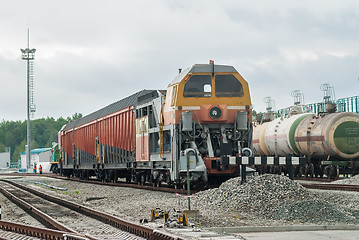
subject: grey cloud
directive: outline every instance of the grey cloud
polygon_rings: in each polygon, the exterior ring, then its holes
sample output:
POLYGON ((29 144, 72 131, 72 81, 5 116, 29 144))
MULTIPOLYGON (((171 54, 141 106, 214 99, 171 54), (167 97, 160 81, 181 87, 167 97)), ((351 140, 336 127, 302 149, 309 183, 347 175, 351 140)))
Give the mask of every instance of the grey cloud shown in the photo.
POLYGON ((206 63, 212 58, 216 63, 233 65, 249 83, 253 103, 257 111, 265 111, 264 97, 271 96, 275 99, 277 108, 286 107, 294 102, 289 92, 299 88, 304 94, 307 103, 321 100, 322 94, 319 88, 320 84, 330 82, 335 88, 337 97, 358 95, 359 83, 358 78, 359 48, 357 44, 359 20, 357 13, 359 9, 357 1, 351 0, 337 2, 317 1, 208 1, 81 1, 18 1, 10 1, 0 11, 0 27, 3 33, 0 42, 0 78, 2 89, 0 108, 0 119, 16 120, 25 118, 26 95, 25 80, 26 73, 25 62, 21 60, 19 49, 26 47, 26 31, 29 17, 30 21, 31 46, 37 49, 35 63, 35 101, 38 109, 34 117, 59 116, 66 117, 76 112, 87 114, 142 89, 165 89, 176 75, 179 68, 185 68, 197 63, 206 63))

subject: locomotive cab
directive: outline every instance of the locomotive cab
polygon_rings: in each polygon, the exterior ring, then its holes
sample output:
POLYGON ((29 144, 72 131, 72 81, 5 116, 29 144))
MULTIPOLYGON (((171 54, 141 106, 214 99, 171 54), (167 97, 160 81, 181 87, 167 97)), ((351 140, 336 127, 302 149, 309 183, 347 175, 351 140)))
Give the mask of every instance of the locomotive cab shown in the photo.
POLYGON ((186 168, 186 153, 191 151, 193 160, 190 165, 190 170, 193 174, 202 175, 202 179, 209 177, 232 177, 239 174, 238 166, 221 161, 221 156, 241 156, 245 150, 246 154, 251 151, 252 144, 251 141, 252 127, 251 123, 252 115, 252 109, 249 91, 248 84, 240 74, 232 66, 216 65, 211 60, 209 64, 198 64, 181 72, 172 82, 168 87, 166 101, 164 111, 164 126, 170 126, 172 125, 177 126, 179 134, 180 175, 184 175, 186 168), (195 172, 201 170, 205 172, 195 172))

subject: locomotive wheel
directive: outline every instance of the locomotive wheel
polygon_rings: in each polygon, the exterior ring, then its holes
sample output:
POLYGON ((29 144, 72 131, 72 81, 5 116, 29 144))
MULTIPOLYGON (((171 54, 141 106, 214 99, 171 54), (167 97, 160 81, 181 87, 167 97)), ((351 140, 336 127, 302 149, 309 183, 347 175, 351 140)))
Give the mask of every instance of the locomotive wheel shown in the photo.
POLYGON ((126 183, 131 183, 131 176, 126 176, 126 183))
POLYGON ((146 182, 145 178, 145 174, 141 174, 140 179, 140 183, 141 185, 145 185, 145 180, 146 182))

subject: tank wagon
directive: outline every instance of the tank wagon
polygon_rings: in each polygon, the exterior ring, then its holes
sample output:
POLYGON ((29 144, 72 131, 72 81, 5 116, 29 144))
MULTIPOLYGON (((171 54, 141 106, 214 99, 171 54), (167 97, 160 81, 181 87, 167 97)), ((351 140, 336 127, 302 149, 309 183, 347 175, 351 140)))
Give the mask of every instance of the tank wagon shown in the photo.
MULTIPOLYGON (((256 155, 279 156, 305 156, 308 160, 309 165, 297 169, 297 175, 323 176, 323 174, 330 178, 335 178, 339 176, 339 169, 343 173, 350 173, 355 174, 358 172, 359 156, 359 114, 347 112, 327 113, 316 114, 301 111, 295 111, 295 113, 275 119, 271 122, 267 122, 254 127, 253 134, 253 147, 256 155)), ((297 110, 299 106, 295 106, 297 110)))
POLYGON ((98 179, 115 181, 119 178, 140 183, 149 182, 159 186, 162 182, 179 187, 187 181, 187 167, 189 171, 191 184, 205 184, 211 178, 238 176, 239 172, 238 164, 223 164, 221 156, 240 156, 243 152, 250 153, 252 145, 252 107, 248 84, 233 66, 216 65, 211 60, 209 64, 197 64, 179 73, 168 86, 166 91, 160 90, 143 90, 88 115, 67 124, 59 131, 59 143, 62 157, 60 166, 63 175, 73 175, 85 178, 95 175, 98 179))

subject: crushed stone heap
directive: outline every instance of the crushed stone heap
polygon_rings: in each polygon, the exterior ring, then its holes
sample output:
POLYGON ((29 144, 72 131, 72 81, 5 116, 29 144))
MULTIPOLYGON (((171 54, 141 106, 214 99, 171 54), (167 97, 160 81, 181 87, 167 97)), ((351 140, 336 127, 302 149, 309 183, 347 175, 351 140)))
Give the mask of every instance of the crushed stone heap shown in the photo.
POLYGON ((263 217, 267 219, 290 221, 298 223, 322 223, 331 224, 340 222, 343 223, 349 223, 356 220, 356 212, 348 212, 341 206, 335 206, 327 202, 317 198, 313 194, 298 183, 284 176, 266 174, 248 178, 247 183, 240 185, 241 177, 233 178, 225 182, 218 188, 212 189, 197 193, 197 197, 195 202, 197 209, 211 209, 213 214, 218 214, 218 212, 227 213, 233 213, 235 212, 254 216, 263 217))
POLYGON ((332 184, 342 184, 355 185, 359 185, 359 175, 354 175, 356 176, 352 176, 348 178, 343 178, 345 179, 337 180, 330 183, 332 184))

